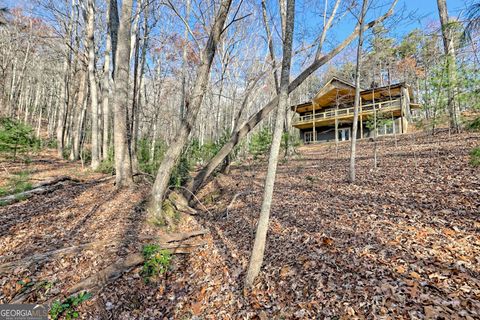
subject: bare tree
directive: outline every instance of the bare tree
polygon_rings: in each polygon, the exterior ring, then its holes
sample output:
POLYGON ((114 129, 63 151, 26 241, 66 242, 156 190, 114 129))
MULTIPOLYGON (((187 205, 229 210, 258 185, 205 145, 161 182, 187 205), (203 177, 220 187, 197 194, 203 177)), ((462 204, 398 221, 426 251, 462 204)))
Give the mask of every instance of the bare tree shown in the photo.
POLYGON ((86 33, 88 49, 88 75, 90 87, 91 115, 92 129, 91 142, 92 148, 91 153, 92 157, 91 164, 92 169, 97 169, 100 163, 99 133, 98 104, 98 95, 96 78, 95 57, 95 43, 94 39, 95 23, 95 0, 88 0, 87 5, 87 28, 86 33))
MULTIPOLYGON (((115 159, 116 181, 116 188, 132 185, 133 181, 130 158, 128 154, 127 137, 127 119, 128 97, 128 86, 130 70, 130 45, 132 9, 132 0, 123 0, 121 16, 118 31, 118 43, 115 39, 116 49, 115 70, 113 103, 114 123, 114 141, 115 159)), ((112 37, 112 48, 113 46, 114 38, 112 37)))
POLYGON ((198 70, 190 101, 185 118, 182 121, 180 127, 177 131, 175 140, 170 146, 167 151, 157 173, 149 202, 149 209, 150 213, 157 217, 160 217, 163 199, 168 187, 168 183, 173 169, 186 143, 189 135, 194 125, 204 96, 206 91, 210 73, 210 69, 216 52, 217 46, 221 38, 222 33, 224 30, 224 26, 231 4, 232 0, 222 0, 215 19, 206 45, 201 55, 201 61, 198 70))
POLYGON ((283 11, 283 46, 282 69, 281 68, 279 95, 274 132, 270 153, 264 190, 264 194, 261 211, 257 227, 255 240, 245 281, 245 285, 249 287, 252 285, 260 270, 263 260, 273 194, 276 173, 285 117, 285 110, 288 106, 290 69, 292 54, 292 48, 294 25, 295 0, 280 0, 281 13, 283 11))
POLYGON ((450 128, 457 132, 460 130, 460 116, 458 106, 456 105, 457 89, 456 62, 454 34, 453 22, 449 19, 446 0, 437 0, 439 15, 441 24, 444 48, 447 66, 447 82, 448 108, 450 119, 450 128))
POLYGON ((188 24, 190 13, 190 0, 185 0, 185 20, 186 22, 184 32, 184 44, 182 54, 182 83, 180 107, 180 119, 182 120, 184 117, 186 105, 187 97, 187 69, 188 63, 187 59, 188 39, 189 35, 188 30, 188 24))
POLYGON ((110 56, 112 52, 111 20, 111 12, 113 11, 112 7, 117 5, 115 1, 111 0, 107 3, 106 16, 107 27, 106 30, 106 39, 104 57, 103 79, 102 90, 103 119, 102 138, 102 160, 106 160, 108 156, 109 126, 110 104, 111 80, 112 82, 111 73, 111 69, 110 56))
POLYGON ((71 7, 71 12, 69 20, 65 24, 65 41, 64 58, 62 74, 63 75, 63 79, 60 98, 60 104, 58 105, 57 120, 56 134, 57 142, 57 152, 59 157, 63 157, 63 153, 65 140, 65 133, 66 117, 68 106, 69 97, 68 93, 69 87, 70 75, 69 77, 71 62, 71 35, 73 24, 73 12, 74 0, 72 0, 71 7))
POLYGON ((355 83, 354 113, 352 129, 351 144, 350 164, 349 171, 349 180, 352 184, 355 180, 355 169, 356 147, 357 134, 358 126, 359 109, 361 102, 360 89, 360 71, 362 64, 362 52, 364 32, 364 22, 367 10, 368 4, 368 0, 363 0, 360 14, 358 18, 360 28, 359 30, 356 60, 355 83))

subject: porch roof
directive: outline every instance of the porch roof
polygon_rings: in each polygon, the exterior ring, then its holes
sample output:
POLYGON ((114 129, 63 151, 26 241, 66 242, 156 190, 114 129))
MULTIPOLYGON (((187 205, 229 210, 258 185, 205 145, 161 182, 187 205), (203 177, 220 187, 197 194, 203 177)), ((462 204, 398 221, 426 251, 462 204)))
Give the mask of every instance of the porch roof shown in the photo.
MULTIPOLYGON (((312 109, 318 110, 344 104, 354 104, 355 89, 354 85, 344 80, 337 77, 334 77, 325 84, 313 98, 311 102, 307 102, 291 106, 291 110, 302 113, 314 110, 312 109)), ((401 88, 406 87, 409 92, 409 95, 412 96, 412 90, 405 82, 396 84, 368 89, 362 89, 361 94, 362 101, 383 100, 386 98, 393 98, 401 96, 401 88)))

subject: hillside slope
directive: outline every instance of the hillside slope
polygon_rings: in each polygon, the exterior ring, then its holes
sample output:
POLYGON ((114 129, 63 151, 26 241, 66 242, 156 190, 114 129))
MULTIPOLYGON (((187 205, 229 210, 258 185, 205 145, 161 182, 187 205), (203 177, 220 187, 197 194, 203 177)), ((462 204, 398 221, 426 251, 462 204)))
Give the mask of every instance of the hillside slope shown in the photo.
MULTIPOLYGON (((314 145, 300 148, 297 156, 280 164, 275 191, 264 265, 256 285, 251 291, 243 290, 242 284, 254 236, 256 220, 259 216, 266 163, 245 163, 233 167, 230 176, 219 176, 201 191, 198 216, 186 218, 179 227, 180 232, 208 228, 211 233, 203 237, 207 244, 187 255, 175 255, 170 271, 158 283, 146 284, 140 275, 141 266, 133 269, 98 292, 80 308, 82 318, 91 319, 240 319, 290 319, 421 318, 474 319, 480 316, 480 169, 469 165, 468 151, 480 143, 480 134, 466 133, 449 137, 446 132, 433 137, 425 134, 399 136, 396 147, 393 137, 380 141, 378 147, 379 168, 373 169, 373 143, 367 140, 359 142, 357 184, 346 183, 349 143, 339 144, 338 157, 334 145, 314 145)), ((0 208, 0 264, 48 251, 94 241, 115 240, 110 245, 56 257, 34 267, 19 267, 6 274, 0 274, 0 300, 4 303, 24 293, 21 279, 37 284, 46 281, 53 283, 53 289, 46 293, 41 289, 27 293, 25 302, 41 302, 54 295, 59 295, 72 285, 130 254, 140 250, 143 238, 159 232, 147 222, 141 202, 149 187, 142 185, 131 191, 115 192, 111 180, 65 161, 51 159, 47 162, 34 159, 29 168, 33 176, 70 175, 80 178, 80 182, 68 183, 53 192, 0 208)), ((22 170, 20 163, 6 163, 6 171, 22 170)))

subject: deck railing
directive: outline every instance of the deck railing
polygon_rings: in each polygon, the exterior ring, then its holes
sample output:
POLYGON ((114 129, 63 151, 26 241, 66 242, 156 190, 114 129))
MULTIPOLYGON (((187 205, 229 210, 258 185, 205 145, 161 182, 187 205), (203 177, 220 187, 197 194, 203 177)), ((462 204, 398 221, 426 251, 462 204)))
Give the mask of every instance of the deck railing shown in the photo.
MULTIPOLYGON (((315 113, 315 115, 311 114, 298 117, 293 119, 293 125, 295 125, 313 122, 314 120, 320 122, 327 120, 334 120, 335 118, 342 119, 346 118, 353 117, 354 113, 354 106, 349 108, 335 109, 322 112, 315 113)), ((395 99, 397 100, 392 100, 369 104, 364 105, 360 106, 359 115, 368 115, 373 114, 374 110, 374 105, 377 112, 382 112, 400 110, 401 108, 401 104, 400 99, 395 99)))

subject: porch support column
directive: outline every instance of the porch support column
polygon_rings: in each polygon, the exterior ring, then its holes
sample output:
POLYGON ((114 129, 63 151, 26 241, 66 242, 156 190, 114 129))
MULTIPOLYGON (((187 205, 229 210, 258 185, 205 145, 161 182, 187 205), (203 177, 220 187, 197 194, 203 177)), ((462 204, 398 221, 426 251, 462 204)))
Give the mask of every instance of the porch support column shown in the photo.
POLYGON ((337 146, 338 144, 338 105, 335 110, 335 140, 337 146))
POLYGON ((407 99, 406 95, 409 95, 403 87, 401 89, 400 101, 401 113, 401 128, 402 134, 407 132, 407 123, 405 111, 406 111, 406 107, 407 99))
POLYGON ((315 118, 315 106, 316 108, 315 102, 312 101, 312 108, 313 108, 312 112, 313 120, 312 124, 313 134, 313 143, 315 143, 317 139, 316 138, 315 118))
POLYGON ((359 110, 360 114, 360 138, 363 139, 363 123, 362 108, 363 102, 362 104, 362 99, 360 96, 360 106, 359 110))

